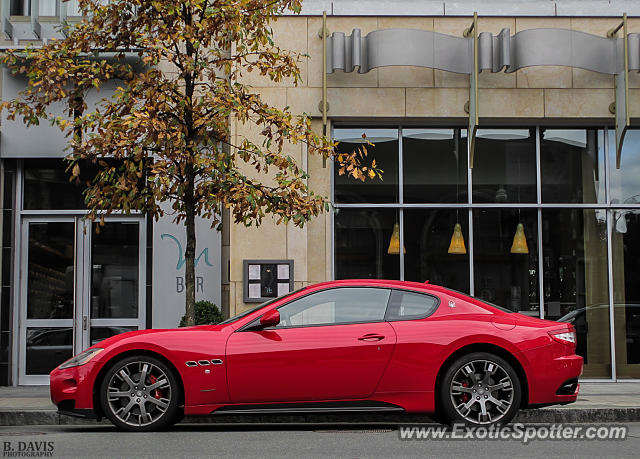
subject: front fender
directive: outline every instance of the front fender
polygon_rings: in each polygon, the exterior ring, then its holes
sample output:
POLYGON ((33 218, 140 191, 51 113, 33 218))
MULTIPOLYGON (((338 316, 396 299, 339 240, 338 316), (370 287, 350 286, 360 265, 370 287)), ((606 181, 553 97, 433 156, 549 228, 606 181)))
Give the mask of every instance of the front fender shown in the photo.
POLYGON ((130 337, 125 337, 110 345, 100 354, 94 364, 93 379, 89 381, 95 389, 110 366, 119 359, 139 353, 156 356, 170 364, 176 372, 183 386, 185 406, 221 403, 225 403, 229 400, 224 359, 226 341, 229 334, 218 331, 200 330, 170 330, 144 335, 134 335, 130 337), (197 366, 187 366, 187 362, 196 362, 197 366), (217 364, 212 364, 213 359, 217 364), (218 364, 219 359, 223 364, 218 364))

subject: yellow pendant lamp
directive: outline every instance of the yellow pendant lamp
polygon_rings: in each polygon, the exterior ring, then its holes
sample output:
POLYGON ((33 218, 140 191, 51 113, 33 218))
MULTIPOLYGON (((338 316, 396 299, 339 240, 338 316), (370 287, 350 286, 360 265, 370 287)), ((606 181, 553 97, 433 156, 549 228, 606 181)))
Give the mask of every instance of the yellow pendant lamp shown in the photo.
POLYGON ((514 236, 513 243, 511 249, 511 253, 518 254, 528 254, 529 252, 527 243, 524 231, 523 223, 518 223, 515 235, 514 236))
POLYGON ((464 239, 461 228, 461 226, 459 223, 455 223, 454 230, 451 239, 450 245, 448 251, 449 254, 467 254, 464 239))
MULTIPOLYGON (((390 254, 399 255, 400 251, 400 243, 399 224, 395 222, 387 253, 390 254)), ((403 253, 407 254, 406 253, 406 248, 403 247, 403 253)))

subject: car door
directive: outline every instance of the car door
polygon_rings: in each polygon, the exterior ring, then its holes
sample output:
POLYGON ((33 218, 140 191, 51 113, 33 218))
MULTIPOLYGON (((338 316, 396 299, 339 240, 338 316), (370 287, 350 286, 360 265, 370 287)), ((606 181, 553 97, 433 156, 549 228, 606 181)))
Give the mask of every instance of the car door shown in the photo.
POLYGON ((394 329, 384 320, 390 289, 367 287, 343 287, 317 291, 296 299, 278 308, 281 319, 279 326, 261 330, 244 327, 232 334, 228 341, 226 354, 228 384, 232 403, 308 401, 365 398, 373 393, 388 363, 396 341, 394 329))

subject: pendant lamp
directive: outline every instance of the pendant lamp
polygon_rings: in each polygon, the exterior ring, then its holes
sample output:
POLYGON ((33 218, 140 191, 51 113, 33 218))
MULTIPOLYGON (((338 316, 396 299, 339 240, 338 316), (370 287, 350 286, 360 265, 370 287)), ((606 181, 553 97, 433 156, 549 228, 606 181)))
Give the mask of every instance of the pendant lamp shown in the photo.
POLYGON ((454 230, 451 239, 450 245, 448 251, 449 254, 467 254, 466 249, 460 223, 455 223, 454 230))
MULTIPOLYGON (((392 254, 397 255, 400 253, 400 243, 399 224, 395 222, 388 249, 388 254, 392 254)), ((406 250, 404 247, 402 252, 406 254, 406 250)))
POLYGON ((516 231, 514 237, 511 249, 511 253, 518 254, 528 254, 529 252, 525 235, 524 228, 522 223, 518 223, 516 231))

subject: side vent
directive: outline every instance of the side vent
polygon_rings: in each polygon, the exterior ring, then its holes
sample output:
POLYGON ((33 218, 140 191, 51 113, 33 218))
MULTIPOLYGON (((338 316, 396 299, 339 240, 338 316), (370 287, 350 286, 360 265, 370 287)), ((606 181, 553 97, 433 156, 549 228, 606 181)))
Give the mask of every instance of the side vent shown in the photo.
POLYGON ((211 362, 212 364, 216 365, 220 365, 224 362, 220 359, 212 359, 211 362))
POLYGON ((204 366, 210 365, 210 362, 207 360, 199 360, 198 363, 199 365, 204 366))
POLYGON ((187 361, 186 364, 186 366, 190 367, 194 367, 198 365, 198 363, 194 361, 187 361))

